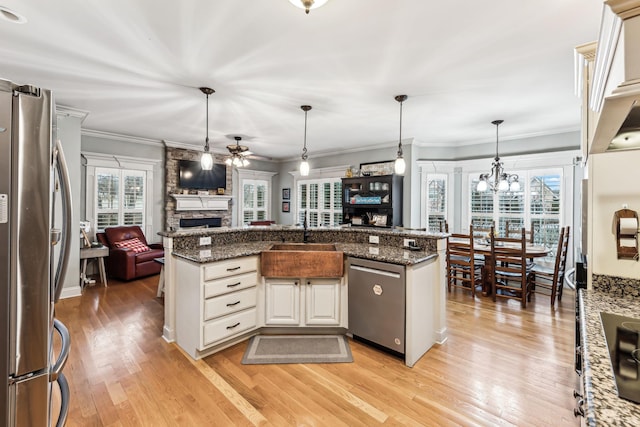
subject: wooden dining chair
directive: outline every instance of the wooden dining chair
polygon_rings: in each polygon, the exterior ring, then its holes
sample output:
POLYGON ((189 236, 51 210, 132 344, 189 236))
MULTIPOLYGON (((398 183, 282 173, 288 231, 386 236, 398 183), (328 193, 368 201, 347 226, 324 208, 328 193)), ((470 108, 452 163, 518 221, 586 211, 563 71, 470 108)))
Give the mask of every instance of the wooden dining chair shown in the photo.
POLYGON ((449 230, 448 224, 446 220, 443 220, 439 222, 439 228, 440 232, 444 232, 448 234, 449 230))
POLYGON ((472 226, 469 234, 453 233, 447 237, 446 262, 447 264, 447 283, 448 291, 451 292, 452 288, 459 287, 470 291, 472 296, 475 297, 476 286, 480 284, 481 279, 480 270, 480 266, 475 264, 473 234, 473 228, 472 226))
POLYGON ((492 289, 492 297, 494 302, 499 298, 508 298, 520 300, 522 308, 526 308, 527 301, 530 290, 530 281, 531 269, 527 267, 526 246, 527 243, 525 229, 521 228, 520 238, 510 237, 498 237, 494 236, 491 240, 491 263, 493 270, 491 277, 492 289))
MULTIPOLYGON (((505 221, 505 230, 504 237, 510 237, 519 238, 521 231, 522 227, 518 225, 519 226, 515 226, 509 221, 505 221)), ((527 242, 533 244, 535 235, 534 227, 532 222, 529 229, 525 229, 525 234, 527 242)))
POLYGON ((561 228, 559 237, 555 260, 553 268, 545 267, 537 264, 532 267, 531 288, 532 292, 549 295, 551 306, 554 306, 556 298, 561 302, 569 242, 570 230, 570 226, 561 228))

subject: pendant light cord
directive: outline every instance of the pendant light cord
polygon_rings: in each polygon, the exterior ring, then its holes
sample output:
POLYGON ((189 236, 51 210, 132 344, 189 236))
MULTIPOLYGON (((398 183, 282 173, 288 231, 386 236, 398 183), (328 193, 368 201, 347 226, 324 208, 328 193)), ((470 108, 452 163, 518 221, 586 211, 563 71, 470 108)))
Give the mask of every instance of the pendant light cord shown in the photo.
POLYGON ((304 142, 302 154, 302 160, 306 161, 308 157, 307 152, 306 144, 307 132, 307 115, 308 111, 305 110, 305 117, 304 136, 304 142))
POLYGON ((209 114, 208 101, 209 94, 207 92, 206 97, 206 135, 204 151, 207 152, 209 151, 209 145, 208 126, 208 118, 209 114))
POLYGON ((400 123, 399 138, 398 151, 398 155, 399 157, 403 155, 402 142, 402 119, 403 105, 403 101, 400 101, 400 123))

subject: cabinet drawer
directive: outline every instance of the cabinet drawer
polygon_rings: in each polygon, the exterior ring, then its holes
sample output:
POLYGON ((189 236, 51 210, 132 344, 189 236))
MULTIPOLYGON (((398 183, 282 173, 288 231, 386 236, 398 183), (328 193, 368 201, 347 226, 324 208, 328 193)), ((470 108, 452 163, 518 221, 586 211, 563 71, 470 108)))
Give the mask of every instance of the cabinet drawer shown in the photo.
POLYGON ((257 257, 252 256, 250 257, 245 257, 233 259, 225 261, 220 261, 204 267, 204 280, 207 281, 219 278, 257 270, 257 257))
POLYGON ((244 274, 207 282, 204 285, 204 298, 210 298, 219 295, 244 289, 251 287, 256 286, 257 282, 257 272, 251 272, 244 274))
POLYGON ((236 312, 252 307, 256 306, 256 288, 252 287, 247 289, 211 298, 204 301, 204 321, 212 319, 236 312))
POLYGON ((256 327, 256 308, 251 308, 251 309, 210 321, 203 326, 203 347, 239 333, 256 327))

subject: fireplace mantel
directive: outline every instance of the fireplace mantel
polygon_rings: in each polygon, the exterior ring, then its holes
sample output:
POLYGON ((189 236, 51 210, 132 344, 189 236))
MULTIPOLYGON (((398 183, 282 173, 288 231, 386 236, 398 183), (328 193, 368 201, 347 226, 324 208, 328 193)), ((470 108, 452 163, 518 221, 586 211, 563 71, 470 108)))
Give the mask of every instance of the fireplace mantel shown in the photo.
POLYGON ((210 210, 227 211, 229 208, 229 202, 232 198, 231 196, 215 195, 193 195, 174 194, 170 195, 176 200, 176 211, 193 211, 197 210, 199 211, 210 210))

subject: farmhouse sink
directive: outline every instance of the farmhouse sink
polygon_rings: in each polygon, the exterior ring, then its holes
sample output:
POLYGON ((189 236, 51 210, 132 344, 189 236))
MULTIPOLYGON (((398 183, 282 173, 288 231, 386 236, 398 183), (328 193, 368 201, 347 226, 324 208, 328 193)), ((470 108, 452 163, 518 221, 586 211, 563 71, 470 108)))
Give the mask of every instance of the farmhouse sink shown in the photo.
POLYGON ((261 253, 261 274, 266 277, 289 278, 339 278, 343 276, 344 269, 343 252, 337 251, 334 244, 314 243, 277 243, 261 253))

